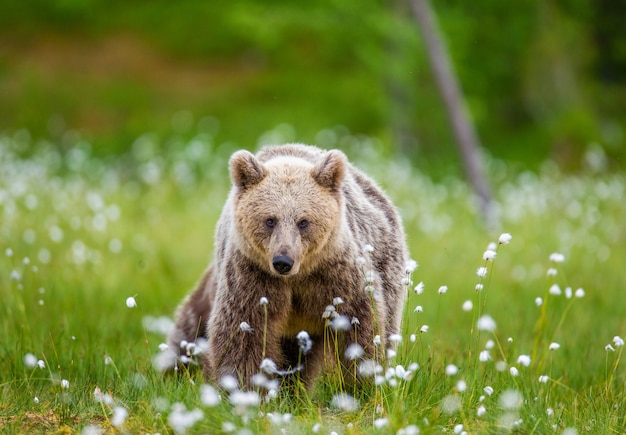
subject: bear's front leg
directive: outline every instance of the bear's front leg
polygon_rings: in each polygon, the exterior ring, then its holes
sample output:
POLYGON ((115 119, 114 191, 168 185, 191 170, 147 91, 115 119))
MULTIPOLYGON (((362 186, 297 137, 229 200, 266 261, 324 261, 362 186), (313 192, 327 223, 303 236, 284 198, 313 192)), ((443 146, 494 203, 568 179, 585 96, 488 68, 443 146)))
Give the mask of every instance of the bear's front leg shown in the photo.
POLYGON ((261 362, 266 358, 271 359, 279 368, 283 366, 285 359, 281 349, 281 337, 287 317, 289 301, 271 300, 267 304, 255 295, 249 295, 245 299, 235 302, 226 297, 221 296, 227 292, 219 292, 208 326, 209 348, 208 363, 205 367, 207 377, 219 382, 221 378, 227 375, 235 376, 244 388, 251 388, 250 381, 252 376, 260 371, 261 362))

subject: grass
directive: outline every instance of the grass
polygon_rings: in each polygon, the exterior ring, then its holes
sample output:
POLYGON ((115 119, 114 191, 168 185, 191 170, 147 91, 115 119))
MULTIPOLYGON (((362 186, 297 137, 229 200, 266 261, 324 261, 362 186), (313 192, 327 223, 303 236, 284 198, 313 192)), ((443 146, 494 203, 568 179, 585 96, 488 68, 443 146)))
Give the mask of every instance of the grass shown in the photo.
POLYGON ((620 337, 626 336, 623 266, 626 243, 626 180, 623 174, 564 175, 548 162, 540 173, 513 173, 496 160, 489 165, 496 189, 500 225, 484 229, 464 183, 451 177, 438 183, 412 170, 403 160, 378 156, 374 142, 339 132, 325 145, 343 147, 355 163, 380 181, 402 211, 412 256, 420 265, 412 274, 403 335, 396 357, 362 389, 341 397, 335 372, 320 379, 310 394, 278 391, 276 398, 246 407, 222 390, 217 404, 198 370, 165 377, 152 368, 152 360, 164 338, 146 318, 168 317, 204 269, 212 253, 212 231, 229 188, 225 154, 209 146, 212 138, 203 136, 167 149, 147 136, 137 141, 129 153, 103 161, 79 144, 63 155, 50 145, 31 143, 23 133, 0 137, 0 292, 0 428, 1 432, 104 433, 273 433, 280 429, 287 433, 496 433, 624 433, 625 376, 620 337), (493 260, 482 259, 489 242, 496 242, 493 260), (496 244, 503 230, 513 235, 509 244, 496 244), (129 309, 124 301, 133 296, 138 306, 129 309), (419 281, 425 284, 421 295, 413 290, 419 281), (476 276, 478 267, 486 267, 485 277, 476 276), (486 314, 496 323, 490 328, 486 314))

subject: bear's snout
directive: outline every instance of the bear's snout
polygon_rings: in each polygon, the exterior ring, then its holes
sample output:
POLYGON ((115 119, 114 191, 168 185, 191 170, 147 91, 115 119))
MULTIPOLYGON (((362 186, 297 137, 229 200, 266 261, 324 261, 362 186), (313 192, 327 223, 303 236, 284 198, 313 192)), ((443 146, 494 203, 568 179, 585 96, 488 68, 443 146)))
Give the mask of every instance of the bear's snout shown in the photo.
POLYGON ((272 265, 277 272, 282 275, 288 274, 291 270, 294 262, 290 257, 283 255, 277 255, 272 260, 272 265))

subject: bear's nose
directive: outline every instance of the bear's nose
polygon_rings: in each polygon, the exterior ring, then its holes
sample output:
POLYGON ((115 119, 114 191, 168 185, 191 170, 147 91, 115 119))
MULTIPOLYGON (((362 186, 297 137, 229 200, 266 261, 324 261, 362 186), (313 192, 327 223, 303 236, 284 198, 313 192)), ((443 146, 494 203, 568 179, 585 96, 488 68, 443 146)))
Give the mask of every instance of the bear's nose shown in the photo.
POLYGON ((288 273, 292 269, 293 263, 294 263, 292 259, 288 257, 283 255, 279 255, 274 257, 272 261, 272 265, 277 272, 283 275, 288 273))

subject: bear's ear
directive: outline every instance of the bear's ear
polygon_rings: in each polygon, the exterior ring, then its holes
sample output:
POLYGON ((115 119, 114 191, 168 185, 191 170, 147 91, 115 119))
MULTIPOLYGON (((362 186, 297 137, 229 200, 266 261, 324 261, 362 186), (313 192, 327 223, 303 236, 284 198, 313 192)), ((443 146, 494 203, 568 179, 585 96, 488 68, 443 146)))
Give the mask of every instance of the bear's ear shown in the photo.
POLYGON ((339 188, 344 178, 347 164, 347 157, 340 151, 336 150, 332 150, 327 152, 323 160, 312 169, 312 176, 320 185, 328 188, 333 191, 337 191, 339 188))
POLYGON ((253 154, 245 150, 241 150, 234 153, 231 157, 229 163, 230 174, 233 185, 243 189, 253 186, 263 180, 267 172, 266 170, 253 154))

